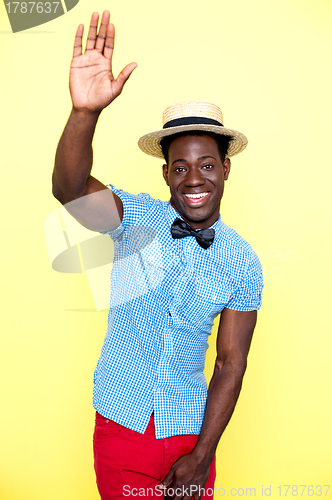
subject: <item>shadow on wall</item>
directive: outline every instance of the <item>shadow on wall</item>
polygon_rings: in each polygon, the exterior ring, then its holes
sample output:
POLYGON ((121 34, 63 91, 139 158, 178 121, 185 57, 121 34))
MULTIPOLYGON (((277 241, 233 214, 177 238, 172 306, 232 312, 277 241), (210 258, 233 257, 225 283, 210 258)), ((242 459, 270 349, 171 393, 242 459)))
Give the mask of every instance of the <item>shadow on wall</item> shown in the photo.
POLYGON ((16 2, 3 0, 13 33, 23 31, 46 23, 63 15, 76 6, 80 0, 48 1, 24 2, 25 1, 16 2))

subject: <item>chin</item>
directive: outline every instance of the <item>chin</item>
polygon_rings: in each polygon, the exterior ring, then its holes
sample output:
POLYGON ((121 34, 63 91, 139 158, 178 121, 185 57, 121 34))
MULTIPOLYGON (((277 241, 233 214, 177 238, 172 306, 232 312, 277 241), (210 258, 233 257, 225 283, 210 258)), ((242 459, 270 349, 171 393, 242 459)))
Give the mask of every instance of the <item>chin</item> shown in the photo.
MULTIPOLYGON (((213 218, 214 213, 181 213, 181 216, 186 219, 189 223, 190 225, 190 222, 199 223, 203 223, 208 220, 213 218)), ((219 211, 218 214, 219 216, 219 211)), ((212 222, 211 225, 213 224, 212 222)))
POLYGON ((180 202, 178 204, 176 199, 174 203, 174 197, 171 201, 172 206, 173 206, 182 218, 190 223, 191 222, 197 223, 202 222, 202 223, 213 217, 216 212, 216 221, 219 215, 219 205, 217 208, 215 207, 203 207, 189 210, 187 206, 183 206, 180 202))
POLYGON ((201 215, 183 214, 186 219, 190 221, 197 222, 202 222, 207 220, 208 218, 209 220, 210 215, 201 215))

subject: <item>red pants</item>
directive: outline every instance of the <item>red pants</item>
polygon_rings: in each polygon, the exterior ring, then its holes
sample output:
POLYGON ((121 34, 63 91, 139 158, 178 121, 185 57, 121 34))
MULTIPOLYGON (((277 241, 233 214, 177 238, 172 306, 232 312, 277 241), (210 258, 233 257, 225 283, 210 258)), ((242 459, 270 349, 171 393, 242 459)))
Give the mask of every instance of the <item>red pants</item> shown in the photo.
MULTIPOLYGON (((157 440, 155 436, 154 415, 152 414, 147 428, 144 434, 133 431, 111 420, 107 419, 96 412, 96 420, 93 438, 94 464, 98 489, 102 500, 134 499, 145 498, 152 500, 162 500, 165 496, 156 487, 166 475, 173 464, 183 455, 191 452, 197 441, 199 435, 179 435, 157 440)), ((202 495, 201 500, 212 500, 216 471, 216 456, 210 466, 210 474, 202 495)))

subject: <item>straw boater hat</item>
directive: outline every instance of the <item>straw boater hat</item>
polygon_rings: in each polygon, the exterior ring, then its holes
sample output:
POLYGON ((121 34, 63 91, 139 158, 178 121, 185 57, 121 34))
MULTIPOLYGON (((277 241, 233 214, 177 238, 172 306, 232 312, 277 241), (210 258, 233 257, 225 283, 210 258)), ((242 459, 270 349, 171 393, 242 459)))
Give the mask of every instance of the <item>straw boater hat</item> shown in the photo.
POLYGON ((213 104, 205 102, 188 101, 171 105, 166 108, 163 114, 163 129, 142 136, 138 141, 138 145, 142 151, 152 156, 159 158, 163 158, 160 142, 164 137, 176 134, 182 132, 199 130, 200 131, 212 132, 216 134, 232 137, 227 154, 227 157, 233 156, 241 152, 247 146, 248 140, 242 133, 224 127, 222 113, 219 107, 213 104))

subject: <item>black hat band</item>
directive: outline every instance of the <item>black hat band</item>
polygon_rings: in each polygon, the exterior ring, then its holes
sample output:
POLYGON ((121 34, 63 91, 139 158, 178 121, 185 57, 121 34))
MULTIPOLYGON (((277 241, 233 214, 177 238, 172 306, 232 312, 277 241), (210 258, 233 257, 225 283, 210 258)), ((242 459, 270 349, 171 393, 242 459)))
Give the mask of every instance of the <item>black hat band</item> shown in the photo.
POLYGON ((203 124, 220 126, 223 127, 224 125, 220 122, 219 121, 208 118, 202 117, 198 117, 192 116, 194 117, 186 117, 174 119, 164 124, 163 129, 180 126, 185 125, 199 125, 203 124))

